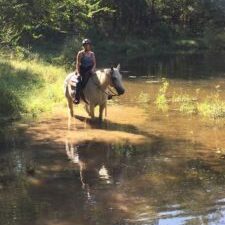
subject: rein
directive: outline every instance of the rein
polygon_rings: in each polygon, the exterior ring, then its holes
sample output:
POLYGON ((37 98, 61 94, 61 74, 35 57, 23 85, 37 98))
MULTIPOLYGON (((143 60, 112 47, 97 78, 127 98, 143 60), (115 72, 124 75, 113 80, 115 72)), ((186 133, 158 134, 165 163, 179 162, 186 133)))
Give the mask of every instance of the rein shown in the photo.
MULTIPOLYGON (((116 96, 120 96, 118 94, 113 91, 115 90, 112 90, 109 86, 108 89, 111 93, 106 93, 107 95, 112 97, 116 96)), ((106 91, 105 90, 105 92, 106 92, 106 91)))
POLYGON ((99 84, 98 84, 92 79, 94 84, 98 87, 98 89, 104 93, 109 97, 110 97, 111 100, 112 97, 119 96, 118 94, 113 91, 115 90, 113 90, 109 87, 107 87, 108 91, 110 92, 107 92, 107 90, 103 90, 99 84))

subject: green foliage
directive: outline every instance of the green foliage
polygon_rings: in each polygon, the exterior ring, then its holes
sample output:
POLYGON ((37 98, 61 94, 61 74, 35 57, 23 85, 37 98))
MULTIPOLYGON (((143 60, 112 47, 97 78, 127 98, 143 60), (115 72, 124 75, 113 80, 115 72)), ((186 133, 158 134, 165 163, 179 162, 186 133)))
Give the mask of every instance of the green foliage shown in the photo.
POLYGON ((35 41, 36 39, 60 41, 60 38, 70 34, 85 34, 89 28, 90 23, 90 19, 102 12, 107 13, 109 9, 106 7, 100 7, 100 1, 62 0, 64 1, 54 0, 45 0, 35 1, 25 0, 21 2, 20 0, 14 0, 10 1, 0 0, 1 15, 0 18, 0 29, 3 31, 0 36, 0 43, 3 44, 11 44, 9 45, 20 43, 27 45, 35 41))
POLYGON ((167 96, 166 95, 168 89, 169 83, 164 79, 162 84, 156 97, 155 103, 160 110, 164 111, 168 111, 169 107, 171 108, 178 109, 181 113, 190 115, 193 114, 197 114, 203 117, 206 117, 214 119, 225 118, 225 102, 220 98, 218 90, 216 90, 216 93, 210 96, 207 96, 207 98, 200 101, 198 100, 198 96, 200 89, 196 89, 195 93, 196 95, 195 96, 191 96, 187 94, 183 93, 177 94, 179 93, 173 93, 171 100, 172 101, 169 101, 167 96), (170 105, 167 103, 170 102, 170 105))
POLYGON ((206 117, 210 117, 215 119, 220 118, 225 118, 225 102, 221 100, 220 99, 218 94, 216 94, 212 96, 207 98, 206 100, 201 103, 200 102, 197 106, 199 114, 206 117))
POLYGON ((197 100, 196 98, 192 98, 190 95, 186 94, 182 94, 174 93, 172 97, 172 101, 170 102, 177 104, 178 104, 179 111, 186 114, 193 114, 197 112, 197 107, 195 101, 197 100))
POLYGON ((221 30, 220 28, 212 27, 208 27, 205 31, 204 36, 204 40, 206 47, 207 45, 209 49, 213 51, 218 51, 225 50, 225 30, 221 30))
POLYGON ((150 101, 150 97, 149 94, 142 92, 141 92, 138 97, 138 100, 136 100, 140 103, 146 104, 147 103, 150 101))
POLYGON ((25 46, 32 46, 38 43, 41 45, 53 42, 58 45, 62 45, 66 41, 64 48, 64 54, 66 47, 73 47, 67 42, 72 42, 88 35, 103 50, 102 41, 110 46, 105 47, 109 51, 113 41, 116 49, 126 53, 128 55, 137 54, 144 51, 155 49, 155 40, 158 44, 159 52, 168 50, 166 46, 170 46, 184 50, 200 48, 203 44, 213 50, 219 50, 224 49, 225 4, 223 0, 212 1, 208 0, 204 1, 198 0, 171 0, 167 1, 163 0, 145 0, 141 1, 133 0, 120 1, 116 0, 41 0, 37 1, 23 0, 14 0, 10 1, 0 0, 0 7, 1 11, 0 20, 0 26, 1 30, 0 39, 0 44, 6 46, 14 46, 18 44, 25 46))
POLYGON ((192 101, 191 97, 187 94, 179 94, 175 92, 174 94, 173 92, 172 101, 174 103, 180 103, 181 101, 181 103, 185 102, 189 102, 192 101))
POLYGON ((158 109, 162 110, 163 111, 168 111, 168 102, 166 96, 167 91, 169 86, 169 82, 165 79, 163 77, 163 83, 159 90, 158 94, 156 98, 155 103, 157 105, 158 109))
POLYGON ((81 49, 81 42, 82 42, 81 38, 71 37, 73 38, 69 38, 65 41, 61 54, 61 62, 62 62, 70 68, 74 68, 75 65, 74 64, 77 52, 81 49))
POLYGON ((190 101, 186 102, 183 102, 181 103, 179 108, 180 112, 187 114, 193 114, 197 112, 196 105, 194 102, 190 101))
POLYGON ((0 92, 1 96, 0 101, 1 106, 0 111, 0 117, 12 117, 16 118, 22 114, 28 114, 33 116, 37 116, 41 112, 51 110, 54 105, 64 100, 63 91, 62 86, 65 75, 65 71, 58 67, 45 64, 42 62, 34 60, 5 60, 1 59, 0 62, 1 66, 0 67, 0 92))

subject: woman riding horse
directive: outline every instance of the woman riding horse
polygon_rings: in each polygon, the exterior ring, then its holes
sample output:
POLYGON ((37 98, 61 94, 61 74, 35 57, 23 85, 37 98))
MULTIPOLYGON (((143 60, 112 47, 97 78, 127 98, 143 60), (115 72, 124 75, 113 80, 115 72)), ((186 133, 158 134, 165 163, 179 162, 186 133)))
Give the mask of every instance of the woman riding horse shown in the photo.
POLYGON ((95 55, 93 51, 91 51, 91 41, 88 39, 84 39, 82 42, 83 48, 82 50, 78 52, 76 59, 76 73, 78 76, 78 83, 76 89, 75 99, 73 99, 73 101, 75 104, 79 104, 80 100, 80 97, 82 89, 84 88, 88 81, 91 75, 95 73, 96 67, 96 60, 95 55))

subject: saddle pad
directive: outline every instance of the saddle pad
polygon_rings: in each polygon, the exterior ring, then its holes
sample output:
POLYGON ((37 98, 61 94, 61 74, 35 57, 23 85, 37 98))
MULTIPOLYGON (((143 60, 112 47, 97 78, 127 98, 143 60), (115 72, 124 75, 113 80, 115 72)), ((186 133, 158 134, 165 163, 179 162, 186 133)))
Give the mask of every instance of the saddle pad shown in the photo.
POLYGON ((68 74, 64 82, 66 86, 67 85, 70 83, 72 86, 76 86, 78 82, 78 76, 74 73, 76 72, 71 72, 73 73, 68 74))

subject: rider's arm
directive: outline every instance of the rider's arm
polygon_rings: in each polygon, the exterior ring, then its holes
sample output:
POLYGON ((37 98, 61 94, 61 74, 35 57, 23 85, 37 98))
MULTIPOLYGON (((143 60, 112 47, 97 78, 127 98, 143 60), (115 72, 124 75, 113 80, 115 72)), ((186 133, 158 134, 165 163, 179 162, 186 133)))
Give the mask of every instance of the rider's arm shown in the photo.
POLYGON ((80 70, 81 58, 82 54, 81 51, 79 51, 76 58, 76 70, 75 71, 79 74, 80 74, 80 70))
POLYGON ((93 61, 93 65, 92 72, 94 72, 95 74, 96 68, 96 60, 95 55, 96 54, 92 53, 93 61))

